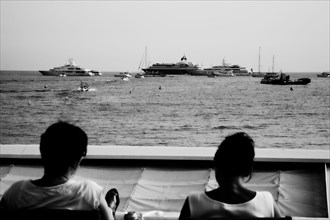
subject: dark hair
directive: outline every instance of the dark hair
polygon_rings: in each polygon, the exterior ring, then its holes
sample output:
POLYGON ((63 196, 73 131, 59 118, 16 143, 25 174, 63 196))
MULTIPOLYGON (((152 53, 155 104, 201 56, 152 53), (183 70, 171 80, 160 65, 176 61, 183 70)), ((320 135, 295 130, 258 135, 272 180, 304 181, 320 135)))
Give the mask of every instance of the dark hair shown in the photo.
POLYGON ((106 194, 105 198, 108 204, 109 207, 112 209, 114 208, 113 212, 115 212, 117 209, 119 205, 120 201, 119 193, 117 189, 115 188, 113 188, 109 190, 106 194), (113 201, 113 197, 117 198, 116 199, 115 204, 111 204, 113 201), (115 205, 115 207, 113 207, 109 206, 110 205, 115 205))
POLYGON ((68 168, 76 165, 80 161, 81 157, 86 156, 87 150, 88 138, 86 133, 80 128, 76 126, 62 121, 60 121, 47 128, 47 130, 41 136, 40 147, 40 151, 42 159, 45 169, 57 174, 61 174, 65 172, 68 168))
POLYGON ((244 132, 239 132, 232 135, 226 137, 219 146, 217 151, 214 157, 214 164, 216 169, 220 172, 227 176, 236 176, 251 177, 251 175, 255 153, 254 148, 254 141, 249 135, 244 132))

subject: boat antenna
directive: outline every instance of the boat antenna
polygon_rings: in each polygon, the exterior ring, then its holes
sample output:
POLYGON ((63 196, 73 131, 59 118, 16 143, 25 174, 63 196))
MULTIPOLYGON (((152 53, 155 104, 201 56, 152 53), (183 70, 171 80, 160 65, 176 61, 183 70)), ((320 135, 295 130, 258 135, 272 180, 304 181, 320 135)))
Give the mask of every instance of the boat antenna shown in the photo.
POLYGON ((75 64, 74 60, 72 59, 74 58, 69 58, 69 64, 70 66, 74 66, 75 64))

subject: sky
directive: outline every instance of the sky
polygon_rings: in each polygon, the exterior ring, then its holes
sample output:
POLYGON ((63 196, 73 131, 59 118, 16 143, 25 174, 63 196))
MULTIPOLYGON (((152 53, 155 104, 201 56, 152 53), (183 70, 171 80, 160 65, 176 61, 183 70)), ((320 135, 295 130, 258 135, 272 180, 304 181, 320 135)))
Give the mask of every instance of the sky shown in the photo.
POLYGON ((69 58, 73 58, 76 64, 85 68, 103 71, 137 71, 146 49, 148 64, 159 63, 177 63, 184 54, 190 62, 208 67, 221 64, 223 58, 229 64, 237 64, 258 71, 260 58, 260 71, 267 71, 272 70, 274 57, 274 71, 295 72, 318 72, 329 71, 329 0, 319 1, 193 1, 84 1, 18 1, 12 0, 8 1, 0 0, 1 27, 0 50, 0 70, 45 70, 65 64, 69 58))

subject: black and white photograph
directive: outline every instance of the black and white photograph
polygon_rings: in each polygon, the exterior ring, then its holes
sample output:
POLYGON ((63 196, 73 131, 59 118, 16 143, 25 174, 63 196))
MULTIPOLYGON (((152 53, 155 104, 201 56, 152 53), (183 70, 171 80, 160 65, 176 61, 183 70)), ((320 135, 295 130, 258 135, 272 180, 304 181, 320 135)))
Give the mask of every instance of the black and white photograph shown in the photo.
POLYGON ((0 0, 0 219, 43 219, 76 218, 124 220, 253 219, 270 219, 317 220, 330 218, 330 0, 232 0, 125 0, 121 1, 113 0, 0 0))

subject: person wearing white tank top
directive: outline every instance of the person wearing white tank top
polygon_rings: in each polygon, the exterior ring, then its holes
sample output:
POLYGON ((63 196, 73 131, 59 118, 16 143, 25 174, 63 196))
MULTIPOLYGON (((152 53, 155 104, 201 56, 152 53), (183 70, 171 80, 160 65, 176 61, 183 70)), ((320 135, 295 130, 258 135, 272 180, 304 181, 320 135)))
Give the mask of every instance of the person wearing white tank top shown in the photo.
POLYGON ((224 141, 219 146, 214 158, 215 176, 218 183, 219 187, 213 190, 205 192, 191 192, 186 199, 180 213, 179 219, 192 218, 204 219, 202 218, 224 217, 236 218, 243 217, 283 217, 270 192, 262 191, 253 191, 243 186, 244 179, 250 180, 252 171, 254 158, 255 154, 254 149, 254 141, 249 135, 243 132, 240 132, 226 137, 224 141))
POLYGON ((40 150, 42 160, 42 164, 44 168, 44 174, 41 178, 34 180, 22 180, 15 183, 5 192, 0 202, 0 207, 9 210, 38 209, 57 209, 80 210, 93 210, 100 209, 101 219, 115 219, 112 209, 108 205, 104 195, 102 187, 96 183, 88 180, 82 181, 74 181, 72 178, 76 172, 82 159, 87 153, 88 138, 86 133, 80 128, 69 123, 60 121, 47 128, 46 132, 41 135, 40 150))

